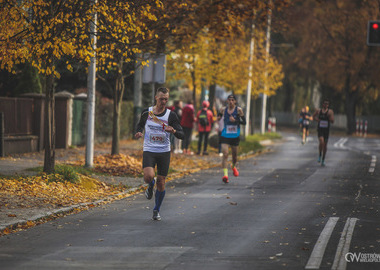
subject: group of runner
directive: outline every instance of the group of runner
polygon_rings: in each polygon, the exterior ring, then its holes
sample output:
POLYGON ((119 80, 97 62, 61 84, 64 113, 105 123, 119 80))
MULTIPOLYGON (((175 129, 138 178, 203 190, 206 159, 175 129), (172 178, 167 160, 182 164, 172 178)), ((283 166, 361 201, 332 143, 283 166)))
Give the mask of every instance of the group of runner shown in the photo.
MULTIPOLYGON (((148 200, 152 199, 155 185, 156 186, 155 197, 155 205, 153 209, 153 220, 161 221, 160 209, 166 193, 165 188, 165 180, 168 174, 170 161, 171 147, 170 138, 171 134, 176 138, 181 140, 185 138, 185 134, 178 117, 174 111, 169 110, 166 106, 169 99, 169 89, 162 87, 157 89, 155 96, 155 104, 152 106, 142 111, 135 135, 136 139, 144 137, 143 148, 143 177, 148 186, 144 194, 148 200), (157 165, 157 177, 155 171, 157 165)), ((232 158, 232 172, 235 177, 239 176, 239 172, 237 168, 237 155, 240 138, 240 125, 246 125, 246 120, 242 108, 237 106, 237 101, 235 96, 232 94, 227 97, 227 106, 220 109, 217 116, 218 121, 223 122, 223 129, 220 135, 220 139, 222 154, 222 164, 223 172, 222 181, 229 184, 228 171, 228 159, 229 147, 231 148, 232 158)), ((333 112, 329 107, 329 103, 326 99, 323 103, 323 108, 317 110, 312 117, 307 111, 303 115, 303 120, 314 120, 318 122, 319 152, 319 157, 318 162, 322 162, 323 167, 326 154, 330 123, 334 123, 334 116, 333 112)), ((307 121, 302 121, 303 130, 307 131, 307 121)), ((303 143, 306 142, 306 133, 303 138, 303 143)))
MULTIPOLYGON (((136 130, 135 138, 138 139, 144 136, 143 151, 143 173, 144 181, 149 185, 144 194, 148 200, 152 199, 154 191, 154 186, 156 186, 155 197, 155 205, 153 209, 153 220, 161 221, 160 209, 166 193, 165 188, 165 180, 168 174, 169 169, 171 149, 170 140, 170 134, 172 134, 178 139, 184 139, 185 134, 176 113, 166 108, 169 97, 169 89, 162 87, 157 89, 155 96, 155 105, 143 110, 136 130), (157 176, 155 176, 155 168, 157 165, 157 176)), ((218 114, 218 120, 224 118, 224 128, 221 135, 223 158, 222 164, 224 174, 222 179, 224 183, 228 183, 228 170, 227 165, 228 155, 229 145, 232 151, 232 171, 234 176, 238 176, 239 173, 236 167, 237 159, 237 151, 239 143, 240 131, 240 124, 246 125, 244 114, 241 108, 236 106, 236 97, 233 95, 229 95, 227 100, 228 106, 220 110, 218 114)))

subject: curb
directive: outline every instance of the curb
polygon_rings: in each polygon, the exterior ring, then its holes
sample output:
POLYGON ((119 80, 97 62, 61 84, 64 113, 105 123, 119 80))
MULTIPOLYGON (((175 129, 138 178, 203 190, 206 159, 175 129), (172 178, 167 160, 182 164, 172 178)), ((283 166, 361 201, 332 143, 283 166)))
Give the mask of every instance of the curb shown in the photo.
POLYGON ((85 208, 90 206, 94 206, 94 207, 106 202, 115 200, 118 198, 123 199, 132 195, 145 185, 140 185, 142 186, 132 188, 120 193, 92 202, 83 203, 61 208, 51 211, 46 212, 42 214, 36 215, 27 220, 23 219, 0 226, 0 238, 3 232, 7 229, 13 230, 20 226, 27 225, 28 222, 35 222, 40 220, 46 218, 52 217, 58 215, 72 212, 76 209, 85 208))
MULTIPOLYGON (((14 230, 21 226, 33 227, 37 224, 34 223, 39 221, 39 220, 51 218, 60 214, 67 214, 72 212, 76 209, 81 209, 90 207, 94 207, 107 202, 111 202, 118 199, 123 199, 133 195, 141 189, 147 186, 147 184, 141 184, 140 186, 131 188, 123 192, 92 202, 83 203, 57 209, 33 216, 29 219, 25 220, 26 219, 19 220, 9 223, 0 226, 0 237, 9 234, 3 232, 7 230, 14 230), (33 222, 33 225, 28 225, 28 222, 33 222)), ((262 153, 268 152, 268 149, 264 148, 264 149, 257 151, 250 151, 250 152, 238 155, 238 156, 244 160, 262 153)), ((186 174, 191 174, 199 171, 203 169, 207 169, 214 168, 221 165, 217 165, 206 168, 200 168, 191 170, 186 174)), ((168 182, 179 178, 175 174, 166 181, 168 182)))

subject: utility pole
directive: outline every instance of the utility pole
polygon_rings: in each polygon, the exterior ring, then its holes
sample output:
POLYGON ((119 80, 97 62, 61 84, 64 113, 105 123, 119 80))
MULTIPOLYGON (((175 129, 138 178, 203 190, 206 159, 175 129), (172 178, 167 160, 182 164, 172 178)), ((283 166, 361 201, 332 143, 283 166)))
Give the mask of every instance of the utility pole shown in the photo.
MULTIPOLYGON (((247 123, 245 126, 245 136, 247 136, 251 133, 249 132, 250 114, 251 101, 252 81, 252 75, 253 65, 254 45, 254 33, 255 25, 256 24, 252 23, 251 34, 250 46, 249 55, 249 68, 248 73, 249 77, 248 81, 246 99, 247 97, 246 104, 246 115, 247 123)), ((251 125, 253 126, 254 124, 252 121, 251 125)))
MULTIPOLYGON (((266 93, 268 89, 268 82, 267 84, 268 77, 267 66, 266 66, 265 77, 264 90, 262 104, 262 108, 261 129, 261 133, 264 134, 266 129, 266 115, 267 99, 267 95, 266 93)), ((273 0, 269 0, 268 14, 267 23, 266 47, 266 64, 267 65, 269 61, 270 43, 271 20, 272 11, 271 9, 272 1, 273 0)))
MULTIPOLYGON (((90 60, 87 84, 88 91, 87 102, 87 127, 86 146, 85 167, 93 167, 94 147, 94 141, 95 119, 95 103, 96 81, 96 45, 97 41, 96 32, 97 14, 96 11, 93 15, 93 22, 90 23, 90 31, 91 41, 93 48, 93 55, 90 60)), ((96 6, 97 0, 93 0, 92 6, 96 6)))
MULTIPOLYGON (((134 82, 134 127, 135 128, 139 120, 142 109, 142 68, 140 58, 142 57, 141 54, 137 54, 137 57, 135 65, 134 82)), ((135 131, 133 128, 133 132, 136 132, 135 131)))

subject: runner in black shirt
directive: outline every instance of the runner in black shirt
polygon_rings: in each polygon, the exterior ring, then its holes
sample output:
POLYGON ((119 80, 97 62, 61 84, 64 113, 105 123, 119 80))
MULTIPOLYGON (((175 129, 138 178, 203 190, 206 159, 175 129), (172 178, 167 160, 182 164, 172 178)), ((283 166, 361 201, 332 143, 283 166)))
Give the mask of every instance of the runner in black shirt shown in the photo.
POLYGON ((318 162, 321 162, 321 166, 325 166, 325 158, 327 150, 327 145, 329 136, 329 132, 330 124, 335 122, 334 121, 334 114, 333 110, 329 108, 329 104, 330 104, 329 100, 325 99, 322 105, 322 109, 317 109, 313 115, 313 119, 318 122, 317 131, 318 131, 319 145, 319 155, 318 162))

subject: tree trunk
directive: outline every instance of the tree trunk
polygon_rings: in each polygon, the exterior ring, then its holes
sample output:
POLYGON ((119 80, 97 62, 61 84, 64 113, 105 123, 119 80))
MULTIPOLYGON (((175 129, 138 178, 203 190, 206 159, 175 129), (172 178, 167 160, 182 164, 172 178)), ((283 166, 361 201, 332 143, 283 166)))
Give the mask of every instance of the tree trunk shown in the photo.
POLYGON ((123 67, 123 59, 121 59, 118 66, 118 71, 116 79, 115 90, 114 89, 113 120, 112 145, 111 155, 118 155, 120 152, 120 121, 121 109, 124 91, 125 87, 123 73, 122 75, 123 67))
POLYGON ((358 95, 358 90, 354 91, 350 91, 350 89, 346 87, 346 93, 345 108, 347 120, 347 134, 351 135, 355 132, 356 128, 356 122, 355 124, 356 118, 356 107, 358 95))
POLYGON ((45 146, 44 167, 43 171, 47 173, 53 173, 55 165, 55 103, 54 92, 55 94, 54 85, 54 75, 53 74, 45 76, 46 83, 46 87, 45 92, 46 92, 45 103, 45 119, 44 136, 45 146))
POLYGON ((216 85, 215 83, 209 86, 209 97, 210 107, 209 107, 212 111, 213 109, 214 102, 216 90, 216 85))
POLYGON ((196 96, 196 83, 195 70, 193 70, 191 71, 191 75, 193 86, 193 91, 192 95, 193 103, 194 108, 198 108, 195 106, 197 105, 196 96))
POLYGON ((252 98, 251 96, 251 106, 249 114, 250 113, 251 130, 250 134, 254 134, 255 120, 256 104, 256 98, 252 98))

